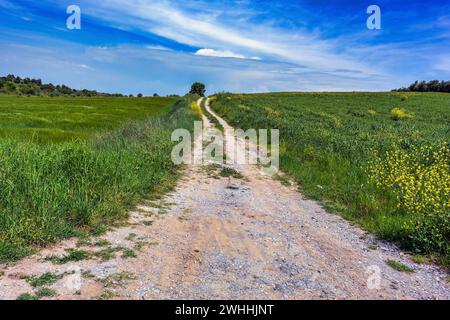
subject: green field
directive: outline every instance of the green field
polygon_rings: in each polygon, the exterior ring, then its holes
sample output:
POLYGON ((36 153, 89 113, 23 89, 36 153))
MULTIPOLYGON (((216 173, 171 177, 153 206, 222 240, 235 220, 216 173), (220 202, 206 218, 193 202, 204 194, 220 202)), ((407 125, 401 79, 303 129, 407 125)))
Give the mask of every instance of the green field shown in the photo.
POLYGON ((276 93, 243 95, 219 94, 213 98, 212 108, 236 127, 244 129, 253 128, 279 128, 281 141, 281 169, 298 182, 303 193, 312 198, 320 200, 328 209, 341 214, 347 219, 355 221, 381 238, 395 241, 404 247, 418 254, 433 255, 446 264, 449 260, 450 228, 450 147, 448 143, 450 135, 450 95, 435 93, 276 93))
POLYGON ((85 98, 81 97, 74 98, 64 97, 24 97, 0 95, 0 138, 31 139, 37 142, 57 142, 70 141, 74 139, 88 139, 96 134, 106 132, 118 127, 127 121, 144 119, 150 116, 158 116, 178 99, 174 98, 134 98, 100 97, 85 98))
POLYGON ((106 226, 126 217, 126 209, 142 200, 172 187, 178 175, 178 167, 173 164, 170 157, 174 143, 170 141, 172 131, 177 128, 192 129, 194 120, 199 116, 191 107, 191 103, 198 97, 189 96, 179 100, 160 98, 57 98, 0 96, 0 133, 4 136, 0 140, 0 261, 11 261, 28 254, 35 249, 63 238, 103 231, 106 226))

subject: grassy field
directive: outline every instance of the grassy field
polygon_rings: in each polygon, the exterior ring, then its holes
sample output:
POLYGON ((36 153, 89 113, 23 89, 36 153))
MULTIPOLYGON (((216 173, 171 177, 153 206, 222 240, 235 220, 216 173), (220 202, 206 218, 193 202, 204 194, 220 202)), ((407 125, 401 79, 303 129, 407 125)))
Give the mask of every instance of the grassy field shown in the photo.
POLYGON ((108 97, 78 98, 58 97, 24 97, 0 95, 0 138, 11 138, 20 140, 29 139, 38 142, 47 142, 51 143, 69 141, 76 139, 87 140, 96 134, 106 132, 118 127, 128 121, 145 119, 150 116, 158 116, 178 99, 174 98, 128 98, 108 97))
POLYGON ((243 95, 221 94, 214 97, 212 108, 238 128, 279 128, 281 141, 281 169, 297 181, 301 187, 301 191, 311 198, 321 200, 328 209, 339 213, 349 220, 355 221, 381 238, 396 241, 405 248, 422 255, 433 255, 443 263, 449 264, 450 224, 450 147, 448 143, 450 134, 450 95, 431 93, 278 93, 243 95))
POLYGON ((170 188, 177 178, 178 168, 172 162, 170 157, 173 144, 170 140, 171 132, 176 128, 192 129, 194 120, 199 116, 191 107, 191 102, 197 97, 186 97, 170 106, 175 100, 160 98, 137 99, 123 98, 25 98, 0 96, 0 130, 6 137, 0 138, 0 261, 13 261, 31 252, 36 248, 68 237, 105 230, 105 226, 126 217, 126 209, 145 198, 170 188))

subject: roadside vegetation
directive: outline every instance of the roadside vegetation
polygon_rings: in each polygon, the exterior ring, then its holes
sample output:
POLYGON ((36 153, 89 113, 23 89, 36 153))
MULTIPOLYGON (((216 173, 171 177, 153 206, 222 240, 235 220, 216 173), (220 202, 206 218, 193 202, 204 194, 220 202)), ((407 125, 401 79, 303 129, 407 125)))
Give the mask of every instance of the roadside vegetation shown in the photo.
POLYGON ((441 263, 449 265, 450 217, 450 95, 443 93, 288 93, 237 95, 223 93, 216 95, 212 102, 213 109, 237 128, 279 128, 281 141, 281 169, 298 182, 303 193, 312 198, 321 200, 325 207, 341 214, 347 219, 355 221, 381 238, 397 242, 404 248, 414 253, 433 257, 441 263))
MULTIPOLYGON (((0 140, 0 261, 16 260, 37 248, 67 237, 84 235, 91 232, 95 234, 109 224, 126 217, 126 209, 153 194, 171 189, 178 175, 178 167, 173 164, 170 158, 174 143, 170 141, 171 133, 176 128, 192 129, 194 120, 199 116, 190 106, 197 96, 188 96, 177 101, 163 98, 128 99, 126 104, 122 98, 59 98, 55 99, 0 96, 0 131, 4 135, 0 140), (52 134, 41 134, 42 126, 52 134)), ((71 259, 77 258, 73 252, 71 259)))

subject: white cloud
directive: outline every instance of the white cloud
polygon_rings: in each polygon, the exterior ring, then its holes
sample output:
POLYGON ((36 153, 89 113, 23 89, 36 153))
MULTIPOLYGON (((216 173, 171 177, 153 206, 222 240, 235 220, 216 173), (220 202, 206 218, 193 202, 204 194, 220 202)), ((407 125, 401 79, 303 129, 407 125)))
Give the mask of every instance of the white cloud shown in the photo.
POLYGON ((199 49, 195 54, 195 55, 202 56, 214 57, 225 58, 248 59, 253 60, 262 60, 258 57, 247 57, 243 55, 234 53, 234 52, 227 50, 218 50, 205 48, 203 49, 199 49))
POLYGON ((146 49, 162 51, 174 51, 171 49, 163 46, 157 45, 149 45, 145 46, 146 49))
POLYGON ((284 61, 301 65, 307 65, 315 70, 330 71, 337 67, 352 70, 356 70, 370 74, 379 73, 381 70, 374 70, 369 66, 352 57, 339 53, 333 41, 320 39, 316 34, 309 33, 303 30, 292 30, 278 29, 270 25, 255 24, 243 19, 225 23, 220 15, 212 15, 209 19, 205 19, 205 11, 201 12, 185 10, 173 1, 165 0, 127 0, 95 1, 96 6, 92 7, 92 0, 86 8, 88 14, 94 15, 98 18, 122 25, 126 24, 189 46, 204 48, 226 48, 231 52, 239 52, 236 56, 253 57, 260 57, 266 60, 273 60, 284 61))
POLYGON ((299 68, 292 64, 267 61, 260 61, 237 59, 209 59, 186 52, 153 50, 136 46, 124 47, 94 47, 84 48, 68 43, 61 43, 60 45, 48 50, 30 46, 8 46, 0 52, 0 68, 8 73, 39 78, 57 84, 63 83, 71 87, 93 89, 103 92, 141 93, 150 94, 156 92, 163 94, 177 93, 184 94, 189 90, 190 83, 197 80, 206 84, 209 93, 222 91, 241 92, 300 91, 335 91, 358 90, 382 90, 395 87, 385 79, 353 77, 313 71, 307 68, 299 68), (82 65, 90 66, 88 70, 82 65), (67 70, 63 74, 60 70, 67 70))
MULTIPOLYGON (((244 91, 337 90, 385 90, 402 86, 417 79, 431 78, 443 71, 450 72, 450 61, 444 57, 436 60, 436 52, 448 52, 447 44, 429 46, 424 38, 422 43, 415 40, 410 42, 392 42, 380 41, 378 45, 370 45, 366 38, 373 37, 364 31, 333 38, 322 38, 319 32, 290 28, 282 29, 271 23, 256 23, 252 11, 245 6, 246 0, 236 0, 233 5, 227 5, 227 1, 209 2, 205 0, 183 2, 170 0, 79 0, 84 15, 100 20, 102 24, 141 34, 148 34, 150 39, 158 39, 155 35, 172 40, 158 41, 159 45, 142 46, 131 49, 124 47, 85 48, 86 59, 80 59, 79 63, 85 62, 98 72, 91 72, 82 67, 82 72, 91 74, 85 81, 99 79, 98 83, 104 82, 106 91, 110 81, 117 81, 120 88, 135 84, 134 78, 143 80, 143 70, 150 70, 146 76, 160 79, 162 84, 156 89, 169 93, 174 87, 179 94, 185 92, 184 86, 194 80, 203 80, 211 90, 244 91), (239 17, 235 17, 236 10, 240 10, 239 17), (205 59, 211 57, 233 59, 205 59), (235 3, 243 3, 242 7, 235 3)), ((142 91, 150 87, 146 82, 138 87, 142 91)), ((441 25, 446 26, 448 19, 439 19, 441 25)), ((0 57, 14 58, 0 52, 0 57)))

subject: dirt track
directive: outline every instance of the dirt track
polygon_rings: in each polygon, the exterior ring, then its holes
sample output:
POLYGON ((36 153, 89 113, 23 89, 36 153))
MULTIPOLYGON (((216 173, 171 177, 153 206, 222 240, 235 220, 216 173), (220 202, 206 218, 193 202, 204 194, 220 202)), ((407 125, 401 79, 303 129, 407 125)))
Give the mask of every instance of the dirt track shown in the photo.
MULTIPOLYGON (((435 266, 414 264, 407 256, 392 245, 377 241, 371 236, 337 216, 326 212, 315 202, 304 199, 294 186, 285 186, 278 181, 262 174, 257 166, 234 165, 244 178, 222 177, 209 167, 192 165, 187 168, 175 191, 156 203, 146 203, 130 213, 130 224, 116 228, 101 238, 110 241, 109 248, 117 248, 115 256, 103 262, 96 258, 58 265, 43 260, 47 255, 64 253, 64 249, 75 247, 76 240, 67 241, 8 267, 0 267, 6 271, 0 278, 0 299, 15 299, 19 294, 34 291, 23 277, 31 275, 37 276, 50 271, 61 275, 61 279, 50 285, 57 293, 56 299, 89 299, 93 298, 122 299, 390 299, 450 299, 450 290, 446 273, 435 266), (411 266, 416 272, 404 273, 394 270, 385 263, 389 258, 411 266), (134 248, 138 253, 136 258, 122 258, 123 248, 134 248), (380 287, 373 280, 373 272, 380 270, 380 287)), ((95 252, 105 249, 98 245, 85 245, 80 249, 95 252)), ((217 118, 226 130, 230 128, 223 119, 217 118)), ((211 128, 210 122, 204 117, 205 128, 211 128)))

